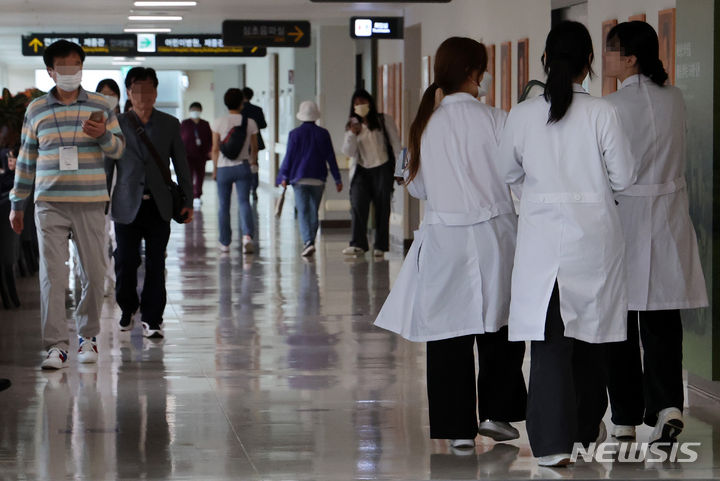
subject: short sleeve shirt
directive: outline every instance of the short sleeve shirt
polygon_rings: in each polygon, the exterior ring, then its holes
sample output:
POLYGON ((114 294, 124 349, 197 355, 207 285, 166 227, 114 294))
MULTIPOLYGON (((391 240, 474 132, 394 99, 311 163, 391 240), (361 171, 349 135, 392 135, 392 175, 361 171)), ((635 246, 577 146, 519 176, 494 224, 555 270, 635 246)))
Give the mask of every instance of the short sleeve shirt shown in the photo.
MULTIPOLYGON (((237 159, 228 159, 221 151, 218 160, 218 167, 232 167, 248 161, 251 157, 250 152, 250 145, 251 135, 258 133, 258 128, 256 122, 252 119, 248 119, 247 124, 247 134, 245 142, 240 154, 237 159)), ((219 135, 221 144, 233 127, 241 125, 243 116, 240 114, 230 114, 214 120, 211 126, 212 131, 219 135)))

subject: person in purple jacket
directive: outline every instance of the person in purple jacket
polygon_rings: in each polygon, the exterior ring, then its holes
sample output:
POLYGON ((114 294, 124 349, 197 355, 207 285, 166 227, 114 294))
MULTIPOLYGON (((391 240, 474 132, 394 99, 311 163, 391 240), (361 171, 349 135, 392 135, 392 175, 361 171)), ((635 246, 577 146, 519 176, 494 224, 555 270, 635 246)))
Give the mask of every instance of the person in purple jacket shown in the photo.
POLYGON ((342 182, 329 132, 315 123, 320 117, 320 111, 313 101, 304 101, 300 105, 297 117, 303 124, 290 132, 284 160, 280 168, 276 183, 285 187, 290 184, 293 188, 303 244, 302 257, 312 256, 315 250, 314 243, 318 227, 318 212, 328 172, 328 164, 336 185, 337 192, 342 191, 342 182))

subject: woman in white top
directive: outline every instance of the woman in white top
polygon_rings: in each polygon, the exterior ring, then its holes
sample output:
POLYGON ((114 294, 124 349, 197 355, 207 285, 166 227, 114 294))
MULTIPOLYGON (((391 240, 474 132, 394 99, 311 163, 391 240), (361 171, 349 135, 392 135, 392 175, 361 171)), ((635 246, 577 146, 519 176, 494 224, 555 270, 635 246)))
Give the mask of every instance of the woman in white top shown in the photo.
POLYGON ((487 65, 486 47, 472 39, 455 37, 443 41, 436 54, 434 68, 436 83, 425 93, 410 132, 407 184, 411 195, 425 200, 426 213, 396 282, 374 324, 416 342, 427 342, 427 379, 431 438, 450 439, 453 447, 472 447, 478 433, 500 441, 518 438, 518 432, 509 422, 521 421, 525 418, 526 392, 522 369, 525 344, 508 342, 507 327, 511 274, 516 232, 516 220, 511 197, 496 168, 499 140, 506 114, 483 104, 477 99, 478 87, 487 65), (446 94, 434 112, 433 107, 437 89, 446 94), (476 378, 474 347, 477 343, 479 372, 476 378))
POLYGON ((639 166, 637 183, 617 196, 619 213, 626 243, 626 269, 628 281, 628 341, 610 345, 608 387, 616 438, 635 438, 635 425, 644 423, 655 427, 649 441, 673 441, 683 428, 682 329, 680 310, 708 306, 708 301, 695 232, 690 218, 685 177, 685 107, 680 89, 665 84, 668 76, 659 57, 658 39, 655 30, 646 22, 625 22, 613 28, 607 36, 608 53, 606 60, 608 74, 622 81, 621 90, 605 98, 615 106, 629 138, 634 159, 639 166), (644 364, 640 357, 639 336, 642 340, 644 364))
POLYGON ((374 207, 376 230, 375 229, 374 255, 381 258, 389 248, 389 225, 395 166, 395 156, 400 150, 400 141, 395 123, 391 116, 378 113, 373 97, 366 90, 357 90, 351 98, 350 119, 345 136, 342 152, 351 158, 352 164, 350 172, 350 195, 352 222, 352 236, 348 247, 343 250, 343 254, 353 256, 363 255, 368 249, 367 228, 369 209, 371 201, 374 207))
POLYGON ((214 120, 211 126, 213 140, 211 154, 214 168, 213 177, 217 182, 219 205, 218 219, 219 223, 219 248, 222 253, 229 253, 232 234, 230 215, 230 207, 233 185, 235 186, 238 202, 238 223, 243 235, 242 245, 244 254, 254 252, 253 236, 254 230, 254 224, 253 213, 250 204, 250 193, 253 177, 253 172, 257 172, 258 166, 257 160, 258 156, 257 139, 258 127, 253 119, 248 118, 245 141, 238 157, 231 159, 227 158, 221 151, 221 145, 226 139, 233 128, 241 126, 244 117, 240 113, 243 106, 244 98, 242 91, 237 88, 229 88, 224 95, 224 102, 228 110, 228 115, 214 120))
POLYGON ((624 243, 613 191, 621 191, 633 183, 636 175, 627 139, 622 131, 615 108, 606 101, 590 97, 579 84, 592 70, 593 50, 591 38, 586 28, 578 22, 561 22, 547 36, 544 59, 547 82, 544 95, 517 105, 509 115, 500 146, 500 170, 508 184, 523 184, 519 212, 517 247, 514 262, 509 323, 510 340, 532 340, 527 427, 531 446, 541 465, 555 466, 568 464, 574 441, 588 443, 605 434, 601 420, 607 407, 607 397, 601 373, 603 351, 599 343, 625 340, 627 300, 624 267, 624 243))

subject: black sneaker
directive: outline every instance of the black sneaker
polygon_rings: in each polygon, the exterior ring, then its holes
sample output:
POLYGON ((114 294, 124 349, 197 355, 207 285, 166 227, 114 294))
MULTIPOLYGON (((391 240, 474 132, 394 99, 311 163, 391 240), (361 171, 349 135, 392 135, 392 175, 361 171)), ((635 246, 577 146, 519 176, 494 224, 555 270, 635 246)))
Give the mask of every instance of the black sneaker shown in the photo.
POLYGON ((301 251, 301 256, 306 257, 308 257, 312 256, 316 249, 315 248, 314 244, 311 242, 307 242, 304 246, 302 253, 301 251))
POLYGON ((2 391, 10 387, 11 385, 11 383, 9 379, 0 378, 0 391, 2 391))
POLYGON ((124 332, 125 331, 131 331, 134 325, 134 321, 133 317, 135 313, 133 312, 123 312, 120 319, 119 324, 119 330, 124 332))
POLYGON ((143 330, 143 336, 150 339, 161 339, 165 337, 163 331, 162 326, 151 325, 145 322, 142 322, 143 330))

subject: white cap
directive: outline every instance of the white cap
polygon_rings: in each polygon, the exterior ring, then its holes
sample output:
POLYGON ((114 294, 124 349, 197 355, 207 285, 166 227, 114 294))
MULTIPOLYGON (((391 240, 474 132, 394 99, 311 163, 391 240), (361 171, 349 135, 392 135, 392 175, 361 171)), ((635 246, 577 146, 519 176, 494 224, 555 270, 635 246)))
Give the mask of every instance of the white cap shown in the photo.
POLYGON ((299 110, 296 116, 298 120, 305 122, 309 121, 314 122, 320 118, 320 112, 315 102, 311 101, 304 101, 299 105, 299 110))

